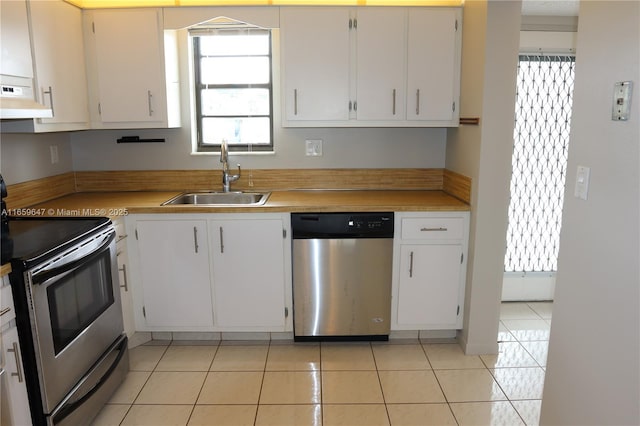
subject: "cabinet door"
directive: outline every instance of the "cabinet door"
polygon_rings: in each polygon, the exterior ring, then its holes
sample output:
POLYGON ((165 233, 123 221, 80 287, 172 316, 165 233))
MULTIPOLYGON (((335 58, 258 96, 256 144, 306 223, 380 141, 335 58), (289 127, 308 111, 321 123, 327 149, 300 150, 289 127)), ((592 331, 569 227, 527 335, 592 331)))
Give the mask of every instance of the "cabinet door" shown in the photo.
POLYGON ((405 50, 406 42, 406 8, 385 8, 368 7, 358 9, 357 26, 357 120, 405 120, 405 86, 406 64, 405 50))
POLYGON ((22 363, 18 338, 17 328, 14 326, 2 331, 2 356, 4 360, 4 373, 0 378, 4 382, 0 384, 2 390, 1 399, 2 425, 13 426, 29 425, 32 424, 22 363))
POLYGON ((284 327, 285 317, 285 296, 283 224, 281 220, 261 219, 223 220, 210 222, 212 241, 211 247, 214 266, 213 284, 215 303, 215 318, 217 326, 229 329, 244 328, 254 330, 280 330, 284 327))
POLYGON ((345 121, 349 119, 349 71, 350 67, 349 16, 349 8, 316 7, 292 8, 283 7, 281 11, 281 24, 284 116, 286 120, 297 121, 345 121))
POLYGON ((33 77, 33 71, 26 1, 22 0, 14 1, 0 1, 0 40, 2 40, 2 47, 0 50, 0 74, 9 76, 28 77, 33 77))
POLYGON ((458 245, 402 245, 400 251, 400 273, 397 315, 398 324, 420 326, 432 328, 436 327, 449 328, 456 326, 458 311, 458 299, 461 274, 461 265, 462 247, 458 245))
POLYGON ((93 10, 95 41, 95 53, 97 64, 100 115, 102 122, 117 122, 121 123, 134 122, 164 122, 166 118, 166 89, 164 81, 163 38, 161 37, 160 12, 155 9, 139 9, 135 10, 93 10))
POLYGON ((138 221, 137 226, 140 274, 143 290, 145 320, 148 327, 162 327, 164 331, 179 330, 200 330, 209 328, 213 326, 208 242, 206 220, 160 221, 138 221))
POLYGON ((128 337, 131 338, 135 332, 135 324, 133 312, 133 303, 129 269, 127 248, 125 238, 118 240, 116 250, 119 275, 119 280, 123 319, 124 330, 128 337))
POLYGON ((89 116, 88 109, 87 86, 82 28, 82 13, 80 9, 61 0, 54 1, 33 1, 29 2, 32 25, 32 40, 36 67, 37 97, 44 104, 52 108, 53 118, 40 120, 44 124, 75 124, 59 128, 54 127, 50 130, 76 130, 88 128, 89 116))
POLYGON ((460 73, 459 72, 459 47, 457 41, 458 33, 458 9, 420 8, 409 8, 408 38, 407 120, 419 120, 448 122, 452 125, 456 125, 458 107, 453 105, 458 99, 460 73))

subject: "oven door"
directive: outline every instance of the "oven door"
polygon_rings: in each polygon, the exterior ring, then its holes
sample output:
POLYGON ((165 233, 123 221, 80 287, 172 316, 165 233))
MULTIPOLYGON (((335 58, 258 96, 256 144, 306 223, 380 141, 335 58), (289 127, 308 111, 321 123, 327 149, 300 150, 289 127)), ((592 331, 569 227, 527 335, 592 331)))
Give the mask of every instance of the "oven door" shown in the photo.
POLYGON ((119 337, 123 331, 123 327, 115 249, 115 232, 111 227, 54 257, 53 261, 33 268, 27 272, 31 304, 31 321, 33 329, 34 342, 44 413, 51 413, 56 407, 119 337))

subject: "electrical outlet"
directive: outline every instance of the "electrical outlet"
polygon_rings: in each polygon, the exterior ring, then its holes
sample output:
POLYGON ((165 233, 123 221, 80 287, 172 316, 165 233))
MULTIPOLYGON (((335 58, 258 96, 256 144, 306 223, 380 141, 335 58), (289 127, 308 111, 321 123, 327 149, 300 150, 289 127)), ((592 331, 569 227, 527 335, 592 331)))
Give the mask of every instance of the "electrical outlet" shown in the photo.
POLYGON ((305 152, 306 156, 322 156, 323 154, 323 140, 306 140, 305 142, 306 146, 306 150, 305 152))
POLYGON ((50 154, 51 164, 57 164, 59 161, 58 146, 56 145, 50 145, 50 154))

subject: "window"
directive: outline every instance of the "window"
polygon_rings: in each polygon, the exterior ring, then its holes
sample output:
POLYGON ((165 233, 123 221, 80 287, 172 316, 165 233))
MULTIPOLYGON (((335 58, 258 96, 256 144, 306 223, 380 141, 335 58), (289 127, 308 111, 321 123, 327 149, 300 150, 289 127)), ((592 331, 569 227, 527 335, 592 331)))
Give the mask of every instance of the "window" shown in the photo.
POLYGON ((557 55, 520 55, 517 78, 516 111, 512 165, 511 194, 505 263, 505 272, 556 272, 567 165, 574 78, 575 58, 571 56, 557 55))
POLYGON ((197 134, 197 152, 219 151, 222 140, 226 139, 230 152, 273 151, 272 64, 271 35, 269 30, 254 28, 242 28, 206 29, 202 28, 190 31, 193 42, 194 61, 195 107, 197 134))

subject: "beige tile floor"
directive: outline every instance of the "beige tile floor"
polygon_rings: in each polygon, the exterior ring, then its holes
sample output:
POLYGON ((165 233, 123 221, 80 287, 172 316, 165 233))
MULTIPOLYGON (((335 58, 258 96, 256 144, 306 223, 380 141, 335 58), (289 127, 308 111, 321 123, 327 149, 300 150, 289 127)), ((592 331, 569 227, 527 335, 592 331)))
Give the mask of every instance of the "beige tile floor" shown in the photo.
POLYGON ((218 342, 155 342, 130 350, 130 374, 95 420, 94 425, 272 425, 276 426, 295 425, 355 426, 362 425, 538 425, 544 379, 552 303, 502 303, 498 355, 465 356, 458 344, 409 341, 368 343, 218 342))

